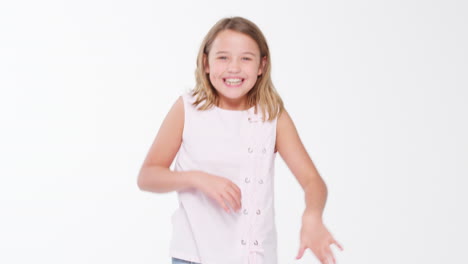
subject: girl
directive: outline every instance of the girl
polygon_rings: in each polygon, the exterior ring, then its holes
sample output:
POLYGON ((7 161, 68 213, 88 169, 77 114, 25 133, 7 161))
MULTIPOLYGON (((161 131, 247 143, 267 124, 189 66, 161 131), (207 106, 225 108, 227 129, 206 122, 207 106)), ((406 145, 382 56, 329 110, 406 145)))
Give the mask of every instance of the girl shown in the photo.
POLYGON ((258 27, 249 20, 239 17, 219 20, 204 38, 197 58, 196 85, 192 91, 185 92, 177 99, 164 120, 138 175, 138 185, 141 190, 159 193, 177 191, 180 206, 172 216, 172 240, 170 245, 171 263, 224 264, 277 264, 277 242, 273 193, 274 187, 274 160, 278 151, 305 191, 306 207, 302 216, 302 226, 300 236, 300 246, 296 259, 300 259, 308 247, 323 264, 336 263, 329 246, 333 244, 344 250, 323 224, 322 215, 327 193, 325 184, 303 146, 293 123, 272 83, 270 75, 271 61, 267 42, 258 27), (177 158, 173 172, 169 168, 177 153, 177 158))

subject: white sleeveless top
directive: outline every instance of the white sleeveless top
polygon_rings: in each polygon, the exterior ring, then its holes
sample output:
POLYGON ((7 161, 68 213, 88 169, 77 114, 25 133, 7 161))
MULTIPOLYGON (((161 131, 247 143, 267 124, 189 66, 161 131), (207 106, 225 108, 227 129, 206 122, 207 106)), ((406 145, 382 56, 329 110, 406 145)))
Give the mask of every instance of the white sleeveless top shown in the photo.
POLYGON ((243 111, 221 109, 215 106, 209 110, 199 111, 191 104, 195 99, 189 91, 182 94, 184 104, 185 120, 181 146, 178 153, 174 169, 176 171, 198 170, 230 179, 240 188, 242 209, 236 212, 231 209, 229 214, 215 201, 200 191, 193 188, 178 192, 179 207, 172 215, 172 237, 169 256, 203 264, 277 264, 277 239, 274 202, 274 162, 276 155, 275 149, 277 120, 262 122, 260 107, 255 115, 254 107, 243 111))

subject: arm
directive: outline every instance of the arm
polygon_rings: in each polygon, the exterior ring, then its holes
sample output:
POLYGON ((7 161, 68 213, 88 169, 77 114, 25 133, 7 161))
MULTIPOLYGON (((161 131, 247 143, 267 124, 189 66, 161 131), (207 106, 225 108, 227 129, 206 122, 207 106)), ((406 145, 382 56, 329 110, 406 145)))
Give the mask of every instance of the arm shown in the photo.
POLYGON ((169 168, 173 161, 181 145, 184 126, 184 107, 183 100, 180 96, 165 118, 155 139, 145 159, 138 176, 138 187, 142 190, 161 193, 192 188, 198 189, 217 202, 226 212, 230 212, 228 205, 234 210, 238 210, 242 207, 241 202, 241 192, 239 187, 233 182, 223 177, 206 173, 202 171, 171 171, 169 168))
POLYGON ((171 171, 169 168, 173 161, 180 147, 182 140, 182 136, 184 124, 184 107, 182 97, 179 97, 170 110, 164 120, 153 143, 150 148, 139 172, 137 184, 140 189, 146 191, 162 193, 167 192, 190 188, 194 186, 193 182, 195 171, 171 171))
POLYGON ((325 264, 328 259, 335 260, 330 250, 329 245, 334 243, 342 250, 341 246, 331 235, 325 227, 322 220, 322 216, 327 196, 327 189, 325 184, 308 154, 301 141, 294 124, 286 110, 279 115, 277 123, 277 129, 276 146, 278 151, 285 162, 298 181, 305 193, 305 197, 306 207, 302 216, 301 241, 301 245, 296 259, 301 258, 306 248, 310 248, 320 261, 325 264))
POLYGON ((277 128, 277 136, 276 143, 278 151, 285 162, 298 181, 305 193, 305 200, 306 206, 304 214, 313 218, 317 221, 322 221, 322 216, 327 196, 327 189, 323 180, 320 176, 314 164, 309 156, 300 139, 294 124, 288 113, 285 110, 278 119, 277 128))
POLYGON ((306 207, 304 211, 304 215, 309 216, 318 221, 322 221, 322 217, 323 211, 327 197, 327 188, 324 181, 320 176, 315 166, 300 139, 295 126, 288 113, 285 111, 279 116, 276 132, 276 144, 278 151, 288 167, 294 175, 304 191, 305 197, 306 207))

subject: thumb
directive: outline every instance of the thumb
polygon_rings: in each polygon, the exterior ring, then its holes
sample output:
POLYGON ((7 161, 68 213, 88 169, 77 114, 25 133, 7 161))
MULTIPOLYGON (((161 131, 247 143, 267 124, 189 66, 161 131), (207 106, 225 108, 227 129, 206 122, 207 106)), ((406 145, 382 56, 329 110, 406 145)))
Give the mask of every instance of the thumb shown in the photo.
POLYGON ((302 244, 301 245, 299 251, 296 257, 296 259, 298 259, 302 258, 303 255, 306 248, 306 246, 302 244))

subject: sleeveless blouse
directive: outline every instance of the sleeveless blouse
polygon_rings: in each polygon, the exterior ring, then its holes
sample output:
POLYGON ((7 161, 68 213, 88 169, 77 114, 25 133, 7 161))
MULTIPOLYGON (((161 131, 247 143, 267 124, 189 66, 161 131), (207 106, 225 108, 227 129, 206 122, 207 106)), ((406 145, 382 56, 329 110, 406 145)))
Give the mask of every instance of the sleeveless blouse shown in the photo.
POLYGON ((260 107, 255 115, 254 107, 242 111, 222 109, 216 106, 204 111, 198 110, 192 104, 196 98, 186 91, 182 96, 184 103, 184 111, 185 119, 181 146, 177 154, 174 170, 179 171, 197 170, 229 179, 240 188, 242 208, 237 212, 231 209, 229 214, 215 201, 197 189, 192 188, 177 192, 179 206, 171 216, 172 236, 170 246, 170 256, 203 264, 277 264, 277 236, 275 220, 274 195, 274 168, 277 118, 271 121, 262 121, 260 107))

